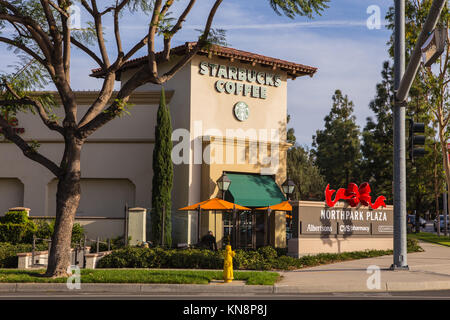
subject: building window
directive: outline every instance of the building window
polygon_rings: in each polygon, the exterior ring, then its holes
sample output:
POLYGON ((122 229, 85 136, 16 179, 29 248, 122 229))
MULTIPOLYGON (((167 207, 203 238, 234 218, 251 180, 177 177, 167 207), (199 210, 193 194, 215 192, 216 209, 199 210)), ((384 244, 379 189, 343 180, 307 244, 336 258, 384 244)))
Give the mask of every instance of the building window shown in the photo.
POLYGON ((223 220, 223 225, 224 229, 223 231, 224 239, 226 239, 229 235, 231 240, 231 237, 233 229, 233 225, 232 212, 225 212, 222 214, 223 220))

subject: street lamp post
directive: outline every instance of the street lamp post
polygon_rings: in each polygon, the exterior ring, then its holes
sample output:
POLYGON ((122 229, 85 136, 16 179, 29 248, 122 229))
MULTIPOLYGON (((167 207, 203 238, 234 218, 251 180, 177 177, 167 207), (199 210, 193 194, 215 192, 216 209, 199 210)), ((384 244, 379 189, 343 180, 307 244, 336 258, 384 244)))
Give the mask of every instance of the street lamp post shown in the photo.
POLYGON ((288 200, 290 200, 290 195, 293 194, 295 187, 295 185, 293 181, 288 178, 282 185, 283 192, 286 194, 288 200))
POLYGON ((222 175, 216 182, 220 191, 222 192, 222 199, 225 200, 225 195, 227 190, 228 190, 231 183, 231 181, 227 176, 225 172, 222 175))
MULTIPOLYGON (((289 179, 289 176, 287 179, 282 185, 283 192, 286 194, 288 202, 290 199, 290 198, 294 191, 295 187, 295 185, 293 181, 289 179)), ((289 224, 289 229, 291 233, 292 231, 292 222, 293 224, 292 217, 291 218, 289 224)), ((295 220, 298 221, 298 220, 299 219, 295 220)), ((292 215, 292 212, 291 213, 292 215)))
MULTIPOLYGON (((224 171, 222 175, 216 182, 218 186, 218 187, 222 194, 222 200, 225 200, 226 191, 229 189, 231 182, 231 181, 227 176, 225 172, 224 171)), ((235 210, 234 208, 232 215, 233 215, 232 220, 234 221, 235 210)), ((230 236, 230 232, 227 233, 229 233, 228 236, 230 236)), ((235 226, 233 226, 233 228, 234 230, 235 226)), ((230 241, 231 243, 231 238, 230 241)))

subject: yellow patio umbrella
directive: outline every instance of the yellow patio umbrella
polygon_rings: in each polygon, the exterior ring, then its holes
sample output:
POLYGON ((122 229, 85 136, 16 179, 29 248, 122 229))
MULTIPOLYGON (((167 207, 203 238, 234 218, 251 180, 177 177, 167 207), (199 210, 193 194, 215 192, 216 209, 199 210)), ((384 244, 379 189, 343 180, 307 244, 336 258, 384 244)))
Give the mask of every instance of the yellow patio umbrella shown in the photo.
MULTIPOLYGON (((198 241, 200 241, 200 220, 201 210, 211 211, 215 211, 215 221, 216 219, 216 211, 240 210, 243 211, 251 210, 251 209, 217 198, 206 200, 190 206, 185 207, 178 209, 181 211, 198 211, 198 241)), ((216 220, 215 223, 215 236, 217 236, 216 229, 216 220)))

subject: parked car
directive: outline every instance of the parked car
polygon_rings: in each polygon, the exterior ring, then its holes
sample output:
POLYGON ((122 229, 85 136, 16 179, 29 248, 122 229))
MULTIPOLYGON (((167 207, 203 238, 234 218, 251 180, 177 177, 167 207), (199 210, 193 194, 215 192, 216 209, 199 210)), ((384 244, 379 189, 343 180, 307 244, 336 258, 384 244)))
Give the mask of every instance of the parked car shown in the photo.
MULTIPOLYGON (((416 226, 416 216, 414 215, 408 215, 407 218, 407 223, 408 231, 411 232, 415 232, 416 226)), ((421 217, 419 217, 419 221, 420 227, 425 228, 426 224, 426 220, 421 217)))
POLYGON ((425 218, 419 217, 419 222, 421 227, 423 228, 427 227, 426 226, 427 221, 424 219, 425 218))
MULTIPOLYGON (((440 215, 440 229, 441 231, 445 229, 445 226, 444 215, 440 215)), ((448 215, 447 220, 447 230, 450 230, 450 218, 448 215)), ((434 229, 436 233, 437 231, 437 219, 435 219, 434 222, 434 229)))

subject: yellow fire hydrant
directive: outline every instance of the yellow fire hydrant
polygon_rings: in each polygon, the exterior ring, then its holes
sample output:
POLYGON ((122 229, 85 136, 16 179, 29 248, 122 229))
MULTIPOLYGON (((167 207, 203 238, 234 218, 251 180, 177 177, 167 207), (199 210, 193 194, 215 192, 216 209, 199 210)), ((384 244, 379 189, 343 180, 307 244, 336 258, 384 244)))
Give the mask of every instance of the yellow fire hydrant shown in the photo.
POLYGON ((226 245, 225 252, 224 266, 223 277, 225 283, 230 283, 234 279, 233 274, 233 258, 235 255, 235 251, 232 251, 232 249, 230 245, 226 245))

